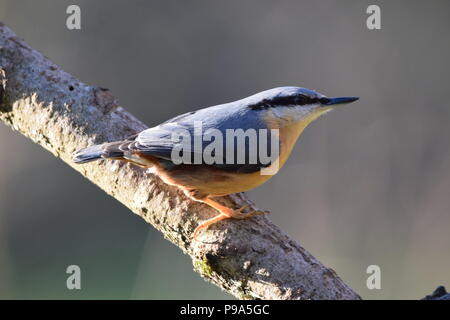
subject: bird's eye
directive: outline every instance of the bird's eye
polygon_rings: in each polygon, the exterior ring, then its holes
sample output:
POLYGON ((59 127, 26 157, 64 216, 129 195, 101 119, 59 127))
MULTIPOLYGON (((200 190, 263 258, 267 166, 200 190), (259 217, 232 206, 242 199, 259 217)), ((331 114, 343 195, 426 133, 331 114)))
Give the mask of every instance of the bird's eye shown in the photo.
POLYGON ((330 102, 330 99, 323 97, 324 98, 320 98, 319 101, 321 104, 325 105, 330 102))

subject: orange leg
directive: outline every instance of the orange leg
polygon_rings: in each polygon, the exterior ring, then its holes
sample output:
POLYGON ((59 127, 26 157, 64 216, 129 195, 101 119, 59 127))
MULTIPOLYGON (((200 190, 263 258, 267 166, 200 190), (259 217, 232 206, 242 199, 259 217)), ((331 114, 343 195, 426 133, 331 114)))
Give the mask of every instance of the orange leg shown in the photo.
POLYGON ((213 218, 207 220, 202 223, 194 230, 194 234, 193 237, 195 241, 200 230, 208 228, 211 225, 219 221, 230 218, 237 219, 244 219, 252 217, 257 215, 266 214, 262 211, 255 211, 248 213, 242 213, 243 210, 248 207, 248 205, 244 206, 237 210, 234 210, 223 205, 213 200, 208 198, 200 200, 195 200, 207 204, 215 209, 221 213, 213 218))
POLYGON ((197 237, 200 230, 208 228, 211 225, 219 221, 229 218, 229 217, 222 213, 221 213, 216 216, 212 218, 205 221, 195 228, 197 229, 194 230, 193 239, 197 241, 197 237))

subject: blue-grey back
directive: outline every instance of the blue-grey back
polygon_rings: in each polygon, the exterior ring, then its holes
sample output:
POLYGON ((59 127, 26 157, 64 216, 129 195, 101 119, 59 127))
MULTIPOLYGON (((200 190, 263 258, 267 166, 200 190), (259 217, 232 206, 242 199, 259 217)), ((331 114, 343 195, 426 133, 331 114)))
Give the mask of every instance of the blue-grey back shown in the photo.
MULTIPOLYGON (((204 136, 210 128, 218 130, 222 133, 224 138, 221 158, 223 158, 223 163, 215 163, 214 166, 231 171, 254 172, 265 166, 257 158, 256 162, 249 159, 250 152, 254 152, 255 148, 249 145, 250 141, 245 139, 245 146, 241 145, 239 151, 236 139, 232 150, 227 150, 226 135, 226 129, 241 129, 244 131, 251 129, 258 133, 260 129, 268 129, 261 116, 261 112, 256 112, 247 107, 245 99, 239 101, 215 106, 202 109, 181 115, 173 118, 156 127, 150 128, 140 133, 137 138, 138 146, 141 151, 166 160, 172 160, 172 151, 179 143, 173 139, 173 135, 182 131, 190 132, 191 140, 191 146, 192 154, 190 157, 193 162, 195 153, 202 153, 212 140, 205 141, 204 136), (225 163, 227 155, 231 151, 236 156, 238 152, 244 152, 246 157, 243 163, 238 164, 236 159, 233 163, 225 163), (195 137, 199 137, 199 125, 201 128, 201 150, 195 143, 195 137)), ((266 145, 270 146, 270 130, 267 136, 256 135, 256 145, 259 146, 260 139, 266 139, 266 145)))

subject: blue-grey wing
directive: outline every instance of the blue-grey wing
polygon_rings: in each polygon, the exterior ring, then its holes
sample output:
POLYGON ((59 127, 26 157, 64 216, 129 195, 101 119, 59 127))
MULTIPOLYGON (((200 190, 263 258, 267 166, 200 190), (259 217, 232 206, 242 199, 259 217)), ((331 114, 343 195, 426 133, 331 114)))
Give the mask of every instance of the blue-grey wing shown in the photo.
POLYGON ((266 140, 264 145, 269 147, 270 153, 270 131, 256 113, 248 108, 233 104, 228 104, 199 110, 178 116, 167 121, 158 126, 143 131, 136 138, 133 148, 145 153, 174 163, 174 156, 182 156, 183 160, 189 159, 191 164, 199 164, 196 160, 201 159, 201 165, 205 163, 205 155, 211 154, 206 152, 212 150, 210 144, 218 139, 222 138, 222 147, 217 144, 212 153, 213 161, 206 162, 206 164, 231 172, 253 173, 271 164, 261 160, 259 156, 260 140, 266 140), (227 136, 227 129, 231 129, 238 134, 243 132, 250 134, 242 141, 235 137, 227 136), (215 135, 210 136, 210 132, 222 133, 222 137, 215 135), (232 147, 227 142, 233 140, 232 147), (256 139, 251 140, 256 134, 256 139), (234 130, 242 130, 238 133, 234 130), (241 153, 238 159, 239 152, 241 153))
POLYGON ((175 123, 170 123, 166 122, 158 126, 144 130, 136 137, 134 146, 132 147, 136 150, 145 154, 147 154, 163 159, 168 160, 172 160, 172 150, 178 145, 177 141, 173 139, 174 133, 185 129, 175 123))

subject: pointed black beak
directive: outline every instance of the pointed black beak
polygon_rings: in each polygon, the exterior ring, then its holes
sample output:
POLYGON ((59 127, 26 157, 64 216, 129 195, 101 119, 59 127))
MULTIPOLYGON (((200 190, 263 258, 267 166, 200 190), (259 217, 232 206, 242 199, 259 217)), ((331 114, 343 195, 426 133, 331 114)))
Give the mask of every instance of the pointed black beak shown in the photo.
POLYGON ((360 99, 358 98, 360 97, 337 97, 335 98, 328 98, 322 99, 326 101, 324 101, 323 105, 328 105, 345 104, 351 103, 360 99))

